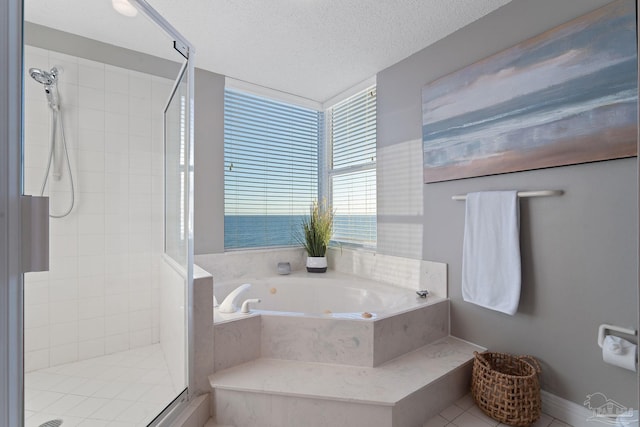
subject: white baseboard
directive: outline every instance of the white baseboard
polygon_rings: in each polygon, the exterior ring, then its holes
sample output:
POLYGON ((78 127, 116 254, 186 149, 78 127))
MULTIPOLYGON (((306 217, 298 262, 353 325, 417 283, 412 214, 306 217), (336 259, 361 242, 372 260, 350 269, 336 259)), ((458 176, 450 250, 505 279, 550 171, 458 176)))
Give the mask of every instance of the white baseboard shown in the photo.
POLYGON ((559 397, 543 390, 541 391, 542 409, 543 412, 574 427, 607 427, 607 424, 596 421, 587 421, 593 415, 592 411, 583 406, 559 397))

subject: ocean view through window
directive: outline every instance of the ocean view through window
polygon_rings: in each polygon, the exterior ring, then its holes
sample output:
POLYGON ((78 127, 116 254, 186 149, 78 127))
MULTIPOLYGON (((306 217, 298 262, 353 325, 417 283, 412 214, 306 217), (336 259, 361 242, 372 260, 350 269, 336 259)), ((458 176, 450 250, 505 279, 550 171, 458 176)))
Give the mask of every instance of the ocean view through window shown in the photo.
POLYGON ((224 249, 234 249, 297 245, 303 216, 307 215, 312 201, 318 198, 318 146, 320 139, 323 115, 318 111, 230 89, 225 89, 224 123, 224 249))
POLYGON ((372 85, 330 108, 327 112, 331 161, 329 175, 332 207, 335 211, 333 240, 337 242, 375 248, 377 239, 376 142, 376 88, 372 85))

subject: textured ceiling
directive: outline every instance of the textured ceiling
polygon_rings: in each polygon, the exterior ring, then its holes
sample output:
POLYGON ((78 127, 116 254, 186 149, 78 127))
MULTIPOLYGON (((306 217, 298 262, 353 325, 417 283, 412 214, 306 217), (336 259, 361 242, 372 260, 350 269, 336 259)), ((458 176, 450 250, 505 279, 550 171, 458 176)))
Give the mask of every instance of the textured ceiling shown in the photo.
MULTIPOLYGON (((383 69, 414 53, 505 4, 511 0, 180 0, 147 0, 196 47, 196 66, 241 80, 322 102, 374 75, 383 69)), ((163 38, 140 16, 129 20, 112 11, 109 0, 25 0, 25 20, 113 44, 165 57, 173 57, 160 42, 163 38)))

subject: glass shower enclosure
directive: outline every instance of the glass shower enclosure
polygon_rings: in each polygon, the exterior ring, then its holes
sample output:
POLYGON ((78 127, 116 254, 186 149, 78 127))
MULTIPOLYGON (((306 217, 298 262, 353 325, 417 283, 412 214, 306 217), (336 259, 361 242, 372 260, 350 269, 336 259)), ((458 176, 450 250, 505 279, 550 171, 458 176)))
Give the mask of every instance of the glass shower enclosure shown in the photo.
POLYGON ((193 46, 144 0, 92 2, 69 0, 61 7, 45 0, 24 0, 24 89, 23 194, 49 198, 49 270, 24 274, 24 342, 25 426, 115 423, 140 426, 160 425, 172 411, 187 401, 190 381, 193 265, 193 46))

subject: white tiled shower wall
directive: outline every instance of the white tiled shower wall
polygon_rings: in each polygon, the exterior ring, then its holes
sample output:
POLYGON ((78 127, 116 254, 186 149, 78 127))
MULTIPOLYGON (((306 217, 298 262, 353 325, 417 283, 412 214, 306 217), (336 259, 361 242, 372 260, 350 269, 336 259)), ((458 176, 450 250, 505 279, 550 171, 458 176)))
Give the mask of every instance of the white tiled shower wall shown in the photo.
MULTIPOLYGON (((25 370, 30 371, 159 342, 159 311, 158 274, 163 248, 162 212, 163 208, 163 141, 162 110, 172 86, 171 80, 26 45, 25 50, 25 68, 60 69, 59 85, 61 108, 76 190, 76 206, 68 217, 50 220, 50 272, 27 274, 25 282, 25 370)), ((25 83, 25 194, 38 195, 47 163, 50 137, 50 114, 43 87, 26 75, 25 83)), ((69 200, 68 174, 64 169, 62 180, 54 183, 47 190, 53 212, 62 212, 69 200)))

